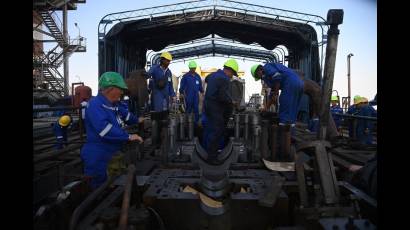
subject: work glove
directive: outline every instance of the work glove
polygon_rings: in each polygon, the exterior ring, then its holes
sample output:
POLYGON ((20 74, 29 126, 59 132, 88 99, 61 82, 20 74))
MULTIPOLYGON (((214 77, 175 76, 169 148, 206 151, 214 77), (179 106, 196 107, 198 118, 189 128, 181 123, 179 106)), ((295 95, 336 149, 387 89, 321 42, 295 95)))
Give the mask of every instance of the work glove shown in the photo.
POLYGON ((124 160, 124 154, 120 153, 114 155, 108 165, 107 170, 107 175, 110 177, 114 177, 120 175, 126 168, 124 160))

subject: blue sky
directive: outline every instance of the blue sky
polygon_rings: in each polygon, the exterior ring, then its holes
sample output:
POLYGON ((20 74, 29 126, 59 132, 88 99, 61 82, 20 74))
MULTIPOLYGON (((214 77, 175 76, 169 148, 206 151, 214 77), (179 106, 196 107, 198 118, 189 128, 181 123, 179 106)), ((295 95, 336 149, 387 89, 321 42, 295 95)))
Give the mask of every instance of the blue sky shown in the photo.
MULTIPOLYGON (((351 84, 352 96, 358 94, 372 99, 377 92, 377 7, 375 1, 362 0, 285 0, 269 1, 253 0, 252 4, 260 5, 319 15, 326 19, 328 9, 344 9, 344 21, 340 27, 340 32, 336 62, 334 86, 341 96, 347 96, 347 56, 350 52, 354 54, 351 60, 351 84)), ((92 88, 94 96, 97 92, 98 66, 97 31, 99 20, 108 13, 137 9, 181 2, 186 1, 176 1, 154 0, 147 1, 127 0, 88 0, 86 4, 79 4, 77 11, 70 11, 68 16, 69 32, 72 39, 78 35, 78 30, 73 23, 78 23, 81 35, 87 38, 87 53, 74 53, 70 58, 70 68, 69 72, 70 82, 78 82, 79 79, 92 88)), ((245 78, 248 96, 260 90, 259 83, 255 83, 250 76, 249 69, 254 62, 239 61, 239 68, 246 72, 245 78)), ((226 58, 205 58, 196 60, 201 67, 221 67, 226 58)), ((170 69, 177 75, 186 69, 186 64, 180 63, 171 64, 170 69)))

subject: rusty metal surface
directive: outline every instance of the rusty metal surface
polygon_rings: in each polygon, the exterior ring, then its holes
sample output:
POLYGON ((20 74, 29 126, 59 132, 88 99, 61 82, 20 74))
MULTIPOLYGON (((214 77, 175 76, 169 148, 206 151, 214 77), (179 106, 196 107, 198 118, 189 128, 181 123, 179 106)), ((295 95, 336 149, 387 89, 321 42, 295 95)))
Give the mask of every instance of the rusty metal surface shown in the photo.
POLYGON ((124 191, 123 199, 121 209, 121 214, 119 220, 119 225, 118 229, 121 230, 126 230, 128 226, 127 227, 128 219, 128 212, 130 204, 131 195, 132 187, 134 179, 135 168, 136 167, 132 164, 128 166, 128 168, 127 181, 125 186, 124 191))

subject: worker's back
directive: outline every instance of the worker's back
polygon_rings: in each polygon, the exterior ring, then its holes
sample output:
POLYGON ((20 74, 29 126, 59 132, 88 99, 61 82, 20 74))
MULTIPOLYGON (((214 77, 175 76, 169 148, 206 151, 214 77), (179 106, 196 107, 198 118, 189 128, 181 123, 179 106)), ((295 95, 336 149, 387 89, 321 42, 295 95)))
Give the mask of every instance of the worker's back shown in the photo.
POLYGON ((220 104, 231 103, 232 99, 231 98, 231 94, 229 88, 229 86, 230 82, 229 77, 226 76, 222 70, 219 70, 215 72, 206 77, 205 81, 207 84, 207 89, 205 95, 205 102, 207 103, 211 102, 220 104))

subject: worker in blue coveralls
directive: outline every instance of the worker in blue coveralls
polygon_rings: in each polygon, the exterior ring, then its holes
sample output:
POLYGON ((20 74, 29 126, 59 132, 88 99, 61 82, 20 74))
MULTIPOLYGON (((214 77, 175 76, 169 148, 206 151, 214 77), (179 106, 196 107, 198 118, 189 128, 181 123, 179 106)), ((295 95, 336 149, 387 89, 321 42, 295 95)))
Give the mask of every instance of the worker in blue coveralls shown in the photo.
MULTIPOLYGON (((321 93, 321 88, 317 83, 309 79, 303 79, 303 74, 301 77, 301 73, 297 73, 293 70, 281 64, 272 62, 264 65, 256 64, 251 67, 251 73, 256 81, 261 80, 269 87, 272 89, 273 97, 272 103, 276 103, 277 98, 281 89, 281 93, 279 97, 279 123, 278 138, 280 138, 279 143, 290 143, 290 136, 296 123, 300 103, 303 93, 308 94, 313 102, 313 118, 317 118, 319 113, 321 93)), ((337 136, 338 134, 332 118, 330 120, 328 128, 328 133, 330 137, 337 136)), ((284 150, 279 152, 279 158, 287 158, 289 154, 284 150), (281 152, 285 154, 280 156, 281 152)), ((285 146, 283 146, 284 149, 289 149, 285 146)))
POLYGON ((339 105, 339 97, 335 95, 331 97, 331 107, 330 109, 333 119, 335 122, 336 127, 340 133, 340 129, 342 122, 343 117, 341 116, 336 115, 339 114, 343 114, 343 110, 339 105))
POLYGON ((114 72, 106 72, 99 78, 99 91, 98 95, 90 100, 85 113, 86 120, 87 139, 81 150, 81 155, 84 165, 84 174, 91 179, 90 184, 93 189, 97 188, 107 180, 107 166, 113 155, 121 149, 122 145, 128 141, 136 141, 143 142, 142 138, 136 134, 129 134, 123 129, 124 123, 130 125, 138 123, 138 118, 127 110, 122 103, 119 103, 122 94, 127 88, 122 76, 118 73, 114 72))
MULTIPOLYGON (((348 111, 347 109, 346 114, 353 115, 359 115, 360 111, 360 108, 359 103, 361 99, 361 96, 359 95, 355 95, 353 99, 353 105, 349 106, 348 111)), ((354 131, 354 124, 353 126, 354 119, 349 119, 349 125, 348 123, 349 131, 349 137, 352 138, 353 138, 356 136, 357 139, 357 133, 355 129, 354 131)), ((357 125, 356 126, 357 128, 357 125)))
MULTIPOLYGON (((368 145, 372 144, 373 140, 373 137, 372 132, 374 128, 374 121, 363 119, 359 119, 357 125, 357 130, 356 128, 357 135, 357 139, 364 145, 368 145)), ((377 117, 377 113, 375 109, 370 105, 369 104, 368 99, 365 97, 361 97, 361 98, 358 103, 359 111, 358 115, 360 116, 369 117, 377 117)))
POLYGON ((223 70, 220 69, 206 77, 205 81, 207 85, 204 101, 204 105, 205 115, 207 123, 204 132, 205 144, 208 154, 208 162, 211 164, 220 164, 217 158, 218 152, 220 148, 221 139, 224 139, 225 133, 225 128, 233 110, 233 104, 230 90, 230 80, 234 75, 237 76, 238 68, 238 62, 234 59, 228 59, 224 64, 223 70))
MULTIPOLYGON (((152 126, 156 128, 155 133, 160 133, 160 130, 162 130, 162 126, 166 124, 160 121, 165 121, 168 119, 169 109, 170 100, 175 100, 176 96, 173 87, 171 70, 168 68, 170 63, 172 60, 172 55, 168 52, 163 52, 160 56, 160 64, 153 65, 147 73, 147 78, 150 78, 149 88, 151 93, 151 120, 159 125, 152 126)), ((156 135, 153 141, 153 145, 159 148, 160 140, 160 135, 156 135)))
POLYGON ((190 61, 188 65, 188 66, 190 70, 185 74, 182 77, 179 90, 181 96, 183 96, 185 103, 186 108, 185 112, 188 114, 190 113, 194 113, 195 119, 195 124, 197 124, 199 119, 199 111, 198 107, 199 103, 199 93, 203 94, 204 92, 203 90, 201 77, 195 72, 197 65, 195 61, 190 61))
POLYGON ((57 142, 56 145, 56 149, 62 149, 67 143, 67 132, 69 127, 72 123, 72 118, 68 115, 64 115, 60 117, 54 125, 54 133, 56 137, 57 142))

